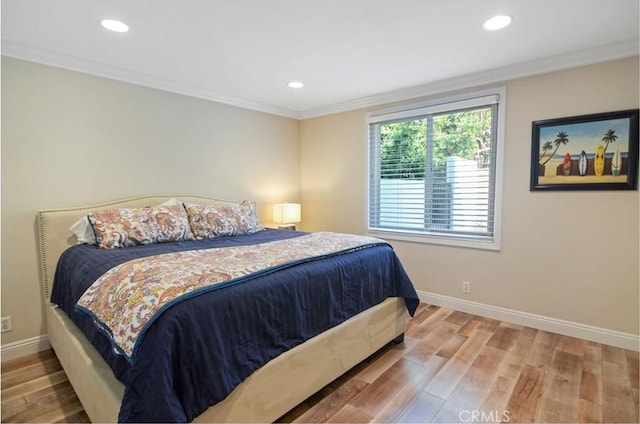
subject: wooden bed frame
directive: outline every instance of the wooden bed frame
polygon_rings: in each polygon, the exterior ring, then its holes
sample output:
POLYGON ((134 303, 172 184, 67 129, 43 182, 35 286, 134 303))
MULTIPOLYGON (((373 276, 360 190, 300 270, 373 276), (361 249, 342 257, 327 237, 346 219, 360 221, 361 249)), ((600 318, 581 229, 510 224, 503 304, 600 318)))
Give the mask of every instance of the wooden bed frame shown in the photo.
MULTIPOLYGON (((391 341, 401 338, 405 330, 408 316, 403 298, 389 298, 382 303, 317 336, 271 360, 242 383, 225 399, 195 418, 194 422, 273 422, 304 400, 391 341)), ((77 242, 68 227, 90 211, 112 207, 139 207, 159 204, 172 198, 187 202, 206 204, 236 204, 240 202, 189 195, 178 195, 146 196, 117 200, 107 203, 69 208, 44 210, 38 213, 38 218, 41 276, 45 302, 48 339, 85 410, 92 422, 116 422, 124 391, 124 385, 116 379, 108 365, 66 314, 48 300, 57 262, 63 251, 77 242)))

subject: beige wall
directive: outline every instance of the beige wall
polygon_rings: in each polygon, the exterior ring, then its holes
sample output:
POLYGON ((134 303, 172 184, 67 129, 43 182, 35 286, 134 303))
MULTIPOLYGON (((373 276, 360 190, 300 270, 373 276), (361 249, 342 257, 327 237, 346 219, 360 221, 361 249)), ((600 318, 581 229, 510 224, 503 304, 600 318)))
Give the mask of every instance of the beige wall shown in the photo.
POLYGON ((11 316, 14 331, 2 334, 2 344, 34 337, 45 333, 37 257, 35 222, 36 212, 41 209, 79 205, 144 194, 187 193, 231 199, 252 199, 257 201, 259 218, 265 223, 271 219, 269 205, 274 201, 296 201, 300 198, 299 140, 299 122, 294 120, 37 64, 2 57, 2 274, 2 316, 11 316))
MULTIPOLYGON (((634 334, 638 333, 639 228, 638 191, 529 192, 531 121, 639 107, 638 57, 628 59, 509 81, 503 84, 507 87, 502 250, 498 252, 393 241, 394 246, 418 290, 634 334), (472 294, 462 295, 462 280, 472 282, 472 294)), ((301 121, 301 183, 304 218, 303 228, 310 231, 333 230, 357 233, 365 233, 366 147, 366 109, 301 121)))
MULTIPOLYGON (((231 198, 249 198, 257 201, 261 221, 270 221, 269 204, 274 201, 303 200, 303 229, 365 233, 364 209, 366 196, 366 112, 361 110, 301 121, 289 119, 18 60, 2 58, 2 316, 12 315, 14 331, 2 335, 2 345, 44 334, 34 218, 38 209, 89 203, 142 194, 181 192, 231 198)), ((638 333, 638 192, 529 192, 529 177, 531 121, 638 107, 638 57, 506 82, 507 108, 502 250, 498 252, 398 242, 392 242, 418 290, 631 333, 638 333), (472 281, 472 295, 461 294, 461 281, 472 281)))

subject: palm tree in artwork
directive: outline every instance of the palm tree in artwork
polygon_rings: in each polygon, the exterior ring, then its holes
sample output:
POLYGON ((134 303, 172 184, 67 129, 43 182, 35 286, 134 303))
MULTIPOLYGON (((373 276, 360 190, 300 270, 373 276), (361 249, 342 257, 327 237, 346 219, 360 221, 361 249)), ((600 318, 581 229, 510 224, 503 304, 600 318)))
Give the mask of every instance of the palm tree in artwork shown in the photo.
POLYGON ((555 146, 555 150, 553 152, 542 165, 544 166, 557 152, 560 146, 565 145, 569 142, 568 135, 566 132, 562 131, 557 134, 556 138, 553 142, 555 146))
POLYGON ((540 155, 538 160, 540 161, 545 156, 547 152, 551 150, 553 147, 552 141, 549 140, 545 142, 542 147, 542 152, 540 155))
POLYGON ((615 130, 609 129, 610 130, 606 131, 605 136, 601 140, 605 143, 604 148, 604 153, 606 153, 608 145, 611 143, 615 142, 618 137, 619 136, 615 135, 615 130))

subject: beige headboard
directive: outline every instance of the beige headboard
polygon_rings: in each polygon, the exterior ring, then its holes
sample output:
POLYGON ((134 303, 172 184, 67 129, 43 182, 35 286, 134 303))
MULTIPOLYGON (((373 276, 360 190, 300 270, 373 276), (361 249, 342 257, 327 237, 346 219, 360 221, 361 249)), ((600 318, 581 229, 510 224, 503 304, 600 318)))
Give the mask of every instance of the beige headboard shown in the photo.
POLYGON ((38 222, 40 262, 43 291, 45 298, 48 302, 50 295, 50 289, 55 273, 57 262, 63 252, 68 248, 76 244, 76 237, 69 229, 77 220, 93 211, 106 208, 119 207, 132 207, 155 206, 173 198, 185 202, 219 205, 240 203, 240 201, 224 200, 200 196, 176 194, 177 195, 164 195, 142 196, 116 200, 104 203, 67 208, 51 209, 39 211, 37 216, 38 222))

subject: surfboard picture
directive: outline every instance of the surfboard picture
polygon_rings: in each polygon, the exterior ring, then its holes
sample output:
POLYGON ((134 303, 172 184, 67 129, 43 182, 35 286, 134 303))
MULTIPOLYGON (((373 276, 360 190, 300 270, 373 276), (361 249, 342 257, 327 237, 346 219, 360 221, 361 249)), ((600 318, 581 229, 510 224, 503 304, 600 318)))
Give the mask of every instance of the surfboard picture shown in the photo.
POLYGON ((582 150, 579 157, 578 164, 579 175, 581 176, 585 176, 587 172, 588 159, 587 156, 586 151, 582 150))
POLYGON ((638 172, 640 165, 638 124, 640 117, 639 108, 619 111, 541 120, 532 122, 530 178, 530 190, 559 190, 563 191, 586 190, 637 190, 640 183, 638 172))
POLYGON ((619 176, 621 172, 622 164, 622 159, 618 148, 616 150, 612 158, 611 165, 612 172, 613 176, 619 176))
POLYGON ((594 161, 594 171, 596 176, 603 176, 605 162, 604 155, 604 148, 601 144, 597 146, 594 161))

